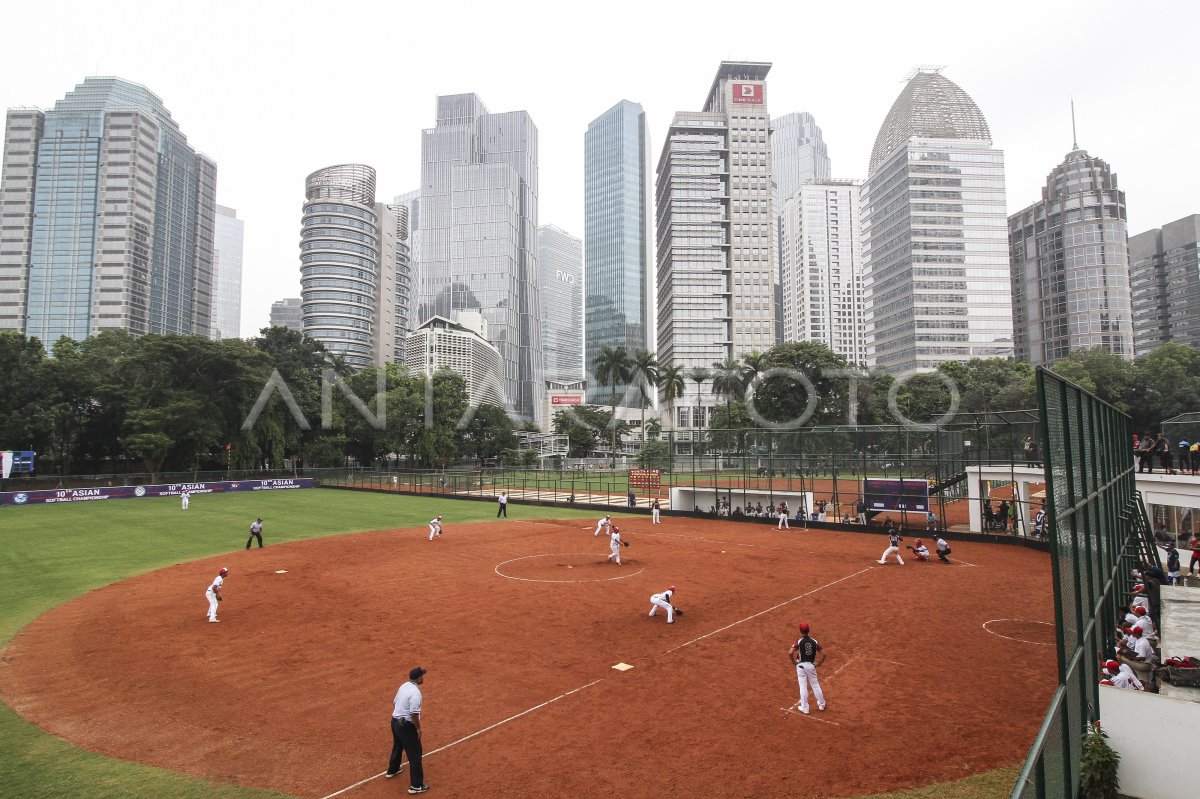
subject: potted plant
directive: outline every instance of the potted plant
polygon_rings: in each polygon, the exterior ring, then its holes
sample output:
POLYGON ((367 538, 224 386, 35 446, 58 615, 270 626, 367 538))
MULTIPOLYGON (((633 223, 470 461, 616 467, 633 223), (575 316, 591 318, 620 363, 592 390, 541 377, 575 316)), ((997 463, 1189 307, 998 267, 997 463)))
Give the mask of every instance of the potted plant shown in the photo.
POLYGON ((1118 799, 1119 779, 1118 775, 1120 756, 1108 743, 1106 734, 1101 727, 1100 721, 1090 723, 1083 741, 1081 763, 1080 799, 1118 799))

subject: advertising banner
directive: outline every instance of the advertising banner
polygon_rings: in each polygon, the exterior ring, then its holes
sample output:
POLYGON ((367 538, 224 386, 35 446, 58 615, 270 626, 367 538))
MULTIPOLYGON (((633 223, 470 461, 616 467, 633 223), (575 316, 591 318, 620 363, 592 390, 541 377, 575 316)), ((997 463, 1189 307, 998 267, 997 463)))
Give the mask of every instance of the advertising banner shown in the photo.
POLYGON ((551 395, 551 405, 581 405, 583 398, 581 395, 551 395))
POLYGON ((92 488, 58 489, 0 493, 0 506, 70 503, 116 499, 170 496, 177 496, 186 489, 191 495, 248 491, 284 490, 316 487, 316 480, 312 478, 286 478, 277 479, 163 484, 158 485, 120 486, 92 488))
POLYGON ((763 84, 739 83, 736 82, 732 84, 732 103, 737 104, 763 104, 763 84))
POLYGON ((863 497, 868 509, 873 511, 894 510, 913 511, 927 513, 929 509, 929 482, 923 479, 890 479, 864 478, 863 483, 863 497))
POLYGON ((661 469, 630 469, 628 475, 628 483, 631 488, 659 488, 661 485, 661 469))

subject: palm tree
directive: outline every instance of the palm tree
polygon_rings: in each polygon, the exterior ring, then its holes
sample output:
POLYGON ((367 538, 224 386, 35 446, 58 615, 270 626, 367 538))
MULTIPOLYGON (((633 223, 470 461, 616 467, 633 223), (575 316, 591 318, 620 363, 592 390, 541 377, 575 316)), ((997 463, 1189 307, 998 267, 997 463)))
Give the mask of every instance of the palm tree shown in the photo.
POLYGON ((592 366, 597 379, 604 385, 611 386, 611 403, 612 417, 610 421, 612 433, 612 464, 615 469, 617 428, 616 421, 617 386, 628 382, 632 378, 633 364, 626 349, 620 347, 616 348, 603 344, 592 366))
POLYGON ((682 398, 684 394, 686 386, 685 378, 682 367, 673 364, 660 367, 658 378, 658 386, 662 392, 662 396, 668 407, 668 417, 671 421, 672 430, 676 427, 675 420, 673 413, 675 400, 682 398))
POLYGON ((742 374, 745 387, 748 388, 753 382, 756 377, 766 371, 766 355, 757 351, 753 351, 742 356, 742 374))
POLYGON ((632 361, 632 375, 638 384, 641 412, 641 420, 642 442, 644 446, 646 439, 646 429, 645 412, 651 389, 656 385, 658 379, 659 365, 654 354, 644 349, 637 349, 632 361))
POLYGON ((713 363, 714 370, 713 377, 713 394, 724 397, 726 403, 727 423, 730 418, 730 409, 731 401, 745 388, 743 364, 731 357, 726 357, 723 361, 713 363))
MULTIPOLYGON (((688 378, 697 384, 697 415, 693 419, 694 423, 704 421, 700 417, 702 413, 701 407, 701 394, 702 384, 710 379, 711 375, 710 370, 704 367, 695 367, 688 373, 688 378)), ((703 425, 696 424, 697 430, 703 425)), ((693 445, 693 454, 696 448, 693 445)))

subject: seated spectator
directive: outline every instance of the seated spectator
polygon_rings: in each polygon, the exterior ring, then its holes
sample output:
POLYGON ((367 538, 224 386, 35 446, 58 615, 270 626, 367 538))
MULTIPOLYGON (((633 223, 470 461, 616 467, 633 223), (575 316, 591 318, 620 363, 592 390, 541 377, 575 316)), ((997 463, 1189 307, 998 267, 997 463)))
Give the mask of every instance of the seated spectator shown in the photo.
POLYGON ((1144 686, 1130 667, 1115 660, 1109 660, 1103 664, 1102 673, 1106 676, 1109 683, 1115 687, 1140 691, 1144 690, 1144 686))
POLYGON ((741 506, 738 506, 733 509, 732 513, 732 517, 739 518, 743 516, 742 510, 741 506))
POLYGON ((1135 626, 1128 629, 1128 636, 1121 644, 1118 649, 1118 660, 1131 668, 1143 684, 1148 685, 1153 689, 1153 672, 1157 661, 1157 657, 1151 644, 1143 635, 1143 630, 1139 627, 1135 626))
POLYGON ((761 502, 758 502, 754 510, 755 516, 761 517, 764 512, 763 506, 761 502))
POLYGON ((1158 640, 1154 623, 1150 618, 1146 609, 1139 606, 1133 609, 1136 620, 1133 626, 1140 627, 1144 637, 1152 643, 1158 640))

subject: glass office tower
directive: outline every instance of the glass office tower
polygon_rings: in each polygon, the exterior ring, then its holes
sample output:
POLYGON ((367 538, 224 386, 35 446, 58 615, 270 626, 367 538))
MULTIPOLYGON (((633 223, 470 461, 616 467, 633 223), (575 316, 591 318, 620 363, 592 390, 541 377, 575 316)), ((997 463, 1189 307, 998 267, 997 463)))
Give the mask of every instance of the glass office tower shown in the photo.
POLYGON ((1004 183, 1004 153, 993 147, 986 119, 970 95, 936 71, 921 70, 911 78, 894 103, 880 129, 871 156, 868 179, 864 187, 864 288, 867 310, 868 362, 898 374, 936 369, 941 362, 1012 355, 1013 326, 1004 183))
POLYGON ((17 329, 50 345, 63 336, 79 340, 107 328, 125 329, 134 334, 161 333, 211 335, 216 164, 194 150, 159 98, 141 85, 113 77, 87 77, 49 111, 15 109, 8 111, 0 202, 6 245, 0 252, 0 329, 17 329))
POLYGON ((436 127, 423 131, 420 212, 418 321, 437 315, 456 322, 459 311, 479 311, 487 321, 487 338, 501 353, 506 404, 510 412, 522 420, 539 422, 543 406, 543 356, 540 336, 537 249, 538 201, 537 128, 526 111, 491 114, 474 93, 437 97, 436 127))
POLYGON ((217 209, 214 260, 214 286, 212 339, 238 338, 240 334, 241 293, 243 258, 244 222, 237 218, 236 210, 218 204, 217 209))
MULTIPOLYGON (((638 349, 653 350, 651 335, 653 328, 648 225, 648 144, 645 114, 640 105, 624 99, 589 124, 585 137, 585 347, 584 366, 588 381, 587 403, 608 405, 613 387, 601 385, 594 375, 594 362, 602 346, 626 349, 632 358, 638 349)), ((615 386, 620 406, 640 407, 637 396, 626 396, 627 385, 615 386)))
POLYGON ((583 320, 583 242, 553 225, 543 225, 538 228, 539 289, 541 293, 541 333, 544 358, 544 372, 546 381, 571 382, 582 380, 584 327, 583 320))

